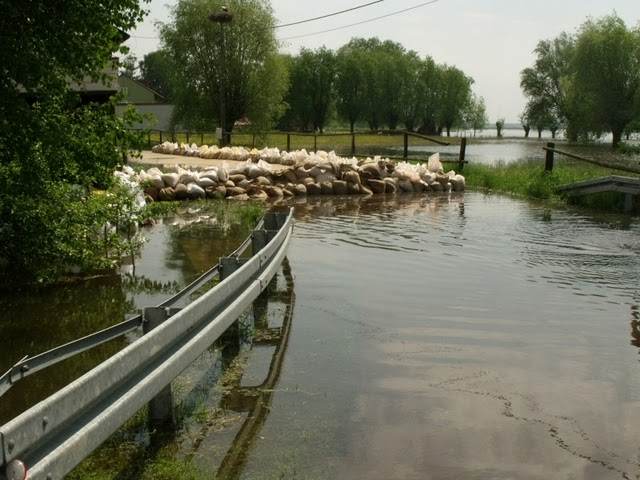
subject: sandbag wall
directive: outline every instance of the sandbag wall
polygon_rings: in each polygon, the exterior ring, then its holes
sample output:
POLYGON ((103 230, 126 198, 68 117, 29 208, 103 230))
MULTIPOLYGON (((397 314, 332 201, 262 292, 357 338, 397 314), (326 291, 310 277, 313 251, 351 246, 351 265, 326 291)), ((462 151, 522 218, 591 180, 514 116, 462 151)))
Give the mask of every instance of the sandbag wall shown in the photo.
POLYGON ((444 172, 438 153, 434 155, 424 164, 398 163, 378 157, 361 160, 339 157, 333 152, 308 153, 304 150, 292 152, 281 152, 277 149, 265 149, 253 152, 239 147, 232 147, 227 150, 204 146, 190 151, 199 152, 199 156, 214 151, 218 156, 227 154, 236 158, 224 158, 236 161, 233 166, 208 167, 200 170, 185 169, 178 167, 164 172, 157 168, 135 173, 129 166, 116 174, 129 182, 139 184, 143 190, 147 201, 160 201, 207 198, 228 198, 238 200, 278 198, 304 195, 391 194, 402 192, 412 193, 464 191, 465 178, 453 171, 444 172), (289 166, 283 168, 273 168, 271 163, 284 163, 289 166))

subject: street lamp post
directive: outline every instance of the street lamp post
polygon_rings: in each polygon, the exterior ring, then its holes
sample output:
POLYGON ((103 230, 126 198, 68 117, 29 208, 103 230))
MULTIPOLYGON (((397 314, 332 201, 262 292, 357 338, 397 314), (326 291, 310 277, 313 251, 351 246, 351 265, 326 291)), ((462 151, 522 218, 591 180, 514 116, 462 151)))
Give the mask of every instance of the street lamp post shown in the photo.
POLYGON ((227 6, 222 6, 220 11, 209 15, 209 20, 215 23, 219 23, 220 27, 221 43, 220 41, 221 59, 221 73, 219 77, 220 115, 221 141, 221 146, 226 146, 226 130, 225 126, 226 112, 226 60, 226 51, 224 29, 224 24, 230 23, 233 18, 233 14, 229 12, 227 6))

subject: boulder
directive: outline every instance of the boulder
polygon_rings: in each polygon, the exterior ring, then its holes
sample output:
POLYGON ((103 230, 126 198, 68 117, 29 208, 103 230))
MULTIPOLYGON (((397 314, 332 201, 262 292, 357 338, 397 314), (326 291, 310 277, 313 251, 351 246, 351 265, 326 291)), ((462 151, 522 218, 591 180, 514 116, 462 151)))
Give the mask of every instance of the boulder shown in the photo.
POLYGON ((385 193, 386 187, 384 180, 374 179, 371 178, 367 180, 367 184, 372 192, 375 193, 385 193))
POLYGON ((334 194, 339 195, 344 195, 348 193, 347 186, 347 182, 342 180, 334 180, 332 183, 333 190, 334 194))

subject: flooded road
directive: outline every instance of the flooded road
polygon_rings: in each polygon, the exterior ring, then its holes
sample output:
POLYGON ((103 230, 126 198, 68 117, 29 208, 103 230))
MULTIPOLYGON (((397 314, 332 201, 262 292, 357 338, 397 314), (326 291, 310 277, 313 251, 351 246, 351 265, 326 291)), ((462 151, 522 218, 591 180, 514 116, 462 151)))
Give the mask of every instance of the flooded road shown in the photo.
MULTIPOLYGON (((592 216, 569 210, 551 210, 506 197, 470 193, 457 197, 333 198, 309 199, 295 205, 296 226, 286 265, 273 290, 256 309, 252 347, 246 348, 230 379, 218 381, 224 363, 216 349, 204 356, 177 383, 183 398, 197 382, 201 393, 190 419, 170 446, 174 456, 187 459, 208 477, 252 479, 362 479, 591 479, 640 478, 640 222, 613 216, 592 216), (198 415, 199 404, 210 409, 198 415)), ((93 326, 165 296, 231 249, 247 234, 239 228, 226 237, 230 243, 210 245, 216 228, 198 221, 182 227, 156 226, 136 268, 149 282, 146 288, 122 285, 83 287, 94 293, 105 289, 104 297, 63 302, 64 310, 49 319, 81 332, 83 318, 93 326)), ((3 367, 29 345, 31 352, 56 341, 40 323, 51 297, 31 299, 33 314, 21 317, 22 327, 4 320, 0 326, 3 367), (30 341, 13 347, 15 331, 30 341)), ((57 375, 45 379, 35 375, 29 391, 50 388, 57 375)), ((8 393, 16 404, 27 388, 8 393)), ((1 414, 10 416, 3 396, 1 414)), ((4 298, 5 313, 14 304, 4 298)), ((116 474, 112 478, 140 478, 116 474)))

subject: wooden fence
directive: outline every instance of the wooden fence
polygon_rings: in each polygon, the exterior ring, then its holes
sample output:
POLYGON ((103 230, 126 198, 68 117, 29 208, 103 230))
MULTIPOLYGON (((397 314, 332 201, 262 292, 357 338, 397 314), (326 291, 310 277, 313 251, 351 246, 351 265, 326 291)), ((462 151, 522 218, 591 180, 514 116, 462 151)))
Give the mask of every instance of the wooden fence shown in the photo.
MULTIPOLYGON (((403 155, 395 155, 379 154, 387 158, 410 161, 410 140, 414 139, 442 146, 449 146, 450 143, 439 139, 413 132, 404 131, 365 132, 311 133, 274 131, 261 133, 225 132, 227 144, 255 148, 259 139, 273 137, 280 138, 282 143, 275 141, 269 146, 276 146, 280 143, 285 151, 292 151, 292 139, 298 137, 304 139, 302 147, 299 140, 297 148, 306 148, 315 152, 318 148, 318 138, 326 144, 326 138, 350 137, 350 143, 345 143, 347 152, 353 157, 375 155, 370 147, 367 152, 358 152, 356 139, 364 137, 398 137, 398 143, 394 145, 386 145, 386 148, 402 147, 403 155)), ((141 132, 146 138, 146 147, 150 148, 165 141, 204 144, 217 144, 218 140, 214 132, 191 131, 187 130, 181 131, 145 130, 141 132)), ((463 137, 460 141, 460 148, 457 160, 441 159, 442 163, 456 163, 460 172, 464 170, 466 151, 467 139, 463 137)), ((365 140, 365 145, 375 148, 376 145, 369 145, 365 140)))

